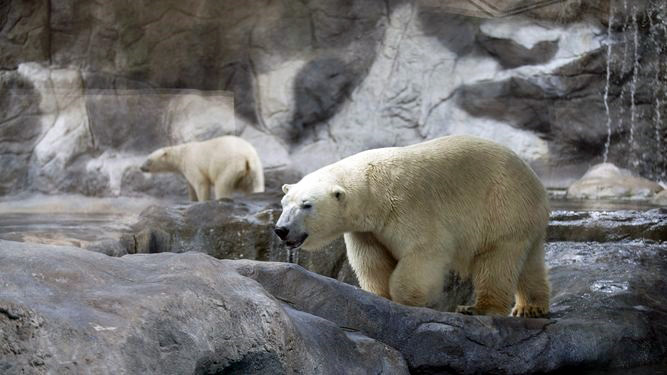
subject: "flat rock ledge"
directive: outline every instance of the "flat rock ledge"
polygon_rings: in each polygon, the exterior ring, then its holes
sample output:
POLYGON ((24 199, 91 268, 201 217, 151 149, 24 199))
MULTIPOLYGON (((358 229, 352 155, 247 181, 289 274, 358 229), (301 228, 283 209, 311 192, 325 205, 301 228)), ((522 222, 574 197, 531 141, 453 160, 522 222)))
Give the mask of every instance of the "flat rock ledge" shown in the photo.
POLYGON ((559 242, 548 245, 547 254, 553 288, 552 319, 528 319, 461 315, 399 305, 333 279, 312 273, 295 264, 241 260, 219 260, 198 252, 125 255, 118 258, 74 248, 0 241, 0 374, 81 373, 150 373, 339 374, 394 373, 526 374, 576 368, 627 368, 658 362, 667 352, 667 287, 664 282, 667 260, 667 246, 662 244, 630 243, 583 243, 559 242))

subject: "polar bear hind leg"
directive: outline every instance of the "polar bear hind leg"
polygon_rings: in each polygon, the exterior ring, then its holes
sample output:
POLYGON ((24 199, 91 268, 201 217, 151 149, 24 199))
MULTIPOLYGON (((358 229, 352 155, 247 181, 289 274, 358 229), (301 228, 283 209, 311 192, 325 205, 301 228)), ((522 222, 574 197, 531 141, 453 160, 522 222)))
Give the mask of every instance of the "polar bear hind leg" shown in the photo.
POLYGON ((544 259, 544 244, 541 238, 534 243, 529 252, 518 280, 516 299, 516 303, 512 311, 512 316, 536 318, 548 316, 549 310, 549 305, 550 289, 544 259))
POLYGON ((460 313, 474 315, 498 315, 505 316, 509 315, 521 270, 524 262, 530 241, 508 242, 497 243, 479 253, 474 257, 471 268, 473 285, 475 292, 475 306, 460 306, 455 310, 460 313))
POLYGON ((239 180, 239 173, 235 170, 231 168, 227 168, 219 175, 217 177, 214 184, 214 189, 215 199, 227 198, 231 197, 239 180))

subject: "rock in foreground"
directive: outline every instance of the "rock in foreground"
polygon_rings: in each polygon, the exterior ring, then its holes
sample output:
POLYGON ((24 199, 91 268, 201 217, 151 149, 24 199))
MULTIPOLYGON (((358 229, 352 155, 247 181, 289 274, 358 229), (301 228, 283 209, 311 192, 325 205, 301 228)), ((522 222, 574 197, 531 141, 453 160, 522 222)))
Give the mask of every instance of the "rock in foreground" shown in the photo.
POLYGON ((575 367, 595 368, 630 367, 656 362, 665 356, 667 345, 667 294, 663 276, 667 270, 667 245, 632 243, 620 244, 550 243, 547 253, 553 287, 552 320, 500 317, 466 316, 398 305, 349 285, 307 271, 294 264, 249 261, 217 260, 200 253, 133 255, 115 258, 73 248, 24 244, 0 241, 0 367, 1 373, 78 372, 113 373, 310 373, 407 373, 406 363, 412 373, 470 373, 525 374, 575 367))
POLYGON ((113 258, 75 248, 24 244, 0 240, 0 374, 62 373, 133 374, 205 374, 218 373, 241 374, 327 374, 408 373, 401 354, 384 344, 358 333, 344 330, 329 321, 289 307, 272 296, 256 282, 237 273, 232 262, 223 262, 199 253, 141 255, 113 258))

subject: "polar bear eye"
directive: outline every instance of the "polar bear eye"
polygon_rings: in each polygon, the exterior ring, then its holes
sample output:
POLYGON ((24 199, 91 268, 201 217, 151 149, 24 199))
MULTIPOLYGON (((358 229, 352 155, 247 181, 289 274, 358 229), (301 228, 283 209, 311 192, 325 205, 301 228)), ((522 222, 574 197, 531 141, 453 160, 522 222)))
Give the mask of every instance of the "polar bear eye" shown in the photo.
POLYGON ((305 204, 302 204, 301 208, 304 209, 310 209, 312 208, 312 204, 308 203, 303 203, 305 204))

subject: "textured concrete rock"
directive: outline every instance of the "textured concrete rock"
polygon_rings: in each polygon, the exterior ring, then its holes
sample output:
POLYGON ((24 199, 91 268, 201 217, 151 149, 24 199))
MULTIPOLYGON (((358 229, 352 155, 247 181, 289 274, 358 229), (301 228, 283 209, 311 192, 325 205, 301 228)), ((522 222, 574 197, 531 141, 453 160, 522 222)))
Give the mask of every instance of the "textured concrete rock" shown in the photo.
POLYGON ((49 6, 48 1, 40 0, 9 0, 0 2, 0 52, 0 70, 4 71, 17 68, 20 63, 27 61, 46 61, 49 57, 49 6))
POLYGON ((221 262, 200 253, 141 255, 113 258, 74 248, 31 245, 0 241, 0 284, 4 285, 0 293, 0 371, 5 374, 74 373, 149 373, 172 374, 197 373, 290 374, 294 373, 327 374, 408 373, 405 361, 395 349, 357 332, 350 332, 325 319, 292 308, 269 294, 256 282, 237 273, 232 264, 221 262))
POLYGON ((42 132, 42 124, 40 120, 40 111, 39 106, 40 96, 30 81, 25 79, 16 71, 0 71, 0 168, 2 172, 0 176, 0 195, 15 193, 27 188, 27 179, 30 160, 34 146, 42 132))
POLYGON ((227 92, 212 92, 188 94, 186 90, 171 99, 166 110, 166 117, 165 122, 168 126, 172 144, 178 144, 206 140, 225 135, 242 133, 243 128, 237 128, 235 123, 234 112, 233 93, 227 92))
POLYGON ((592 166, 586 174, 568 188, 567 193, 567 198, 583 198, 592 199, 611 198, 634 199, 645 199, 650 198, 664 189, 659 184, 650 180, 632 175, 629 170, 621 169, 610 163, 605 163, 592 166))
MULTIPOLYGON (((263 163, 274 176, 266 180, 275 188, 286 178, 300 175, 367 148, 410 144, 446 134, 470 134, 488 138, 509 146, 530 163, 550 186, 566 187, 607 151, 609 160, 657 180, 667 169, 661 146, 667 143, 666 127, 655 126, 667 115, 659 100, 666 87, 661 49, 667 35, 662 31, 667 8, 655 2, 640 2, 626 7, 615 0, 610 18, 608 1, 569 1, 534 9, 520 16, 485 19, 460 15, 445 3, 428 0, 388 0, 380 6, 374 1, 219 1, 205 0, 151 4, 65 0, 46 5, 37 1, 1 6, 0 19, 18 35, 26 35, 25 25, 34 26, 23 47, 36 46, 46 33, 44 59, 31 47, 23 55, 14 47, 2 50, 12 70, 22 63, 50 60, 52 71, 74 70, 90 94, 85 100, 90 134, 78 133, 85 120, 68 117, 80 140, 92 141, 92 148, 73 141, 46 169, 31 188, 102 195, 152 191, 144 186, 121 186, 124 173, 96 159, 101 155, 126 160, 167 144, 232 132, 249 140, 258 150, 263 163), (205 93, 233 92, 235 121, 223 105, 212 104, 205 93), (179 97, 152 95, 163 90, 197 91, 195 103, 179 97), (67 177, 55 182, 56 171, 77 154, 67 166, 67 177), (607 117, 603 92, 611 111, 607 117), (607 44, 611 58, 607 65, 607 44), (46 29, 37 26, 44 20, 46 29)), ((18 171, 26 156, 11 153, 1 156, 18 171)), ((495 6, 501 15, 518 4, 512 0, 495 6)), ((136 175, 126 178, 127 183, 143 183, 136 175)), ((32 119, 21 116, 14 122, 29 124, 32 119)), ((44 171, 44 165, 30 163, 30 168, 44 171)))

